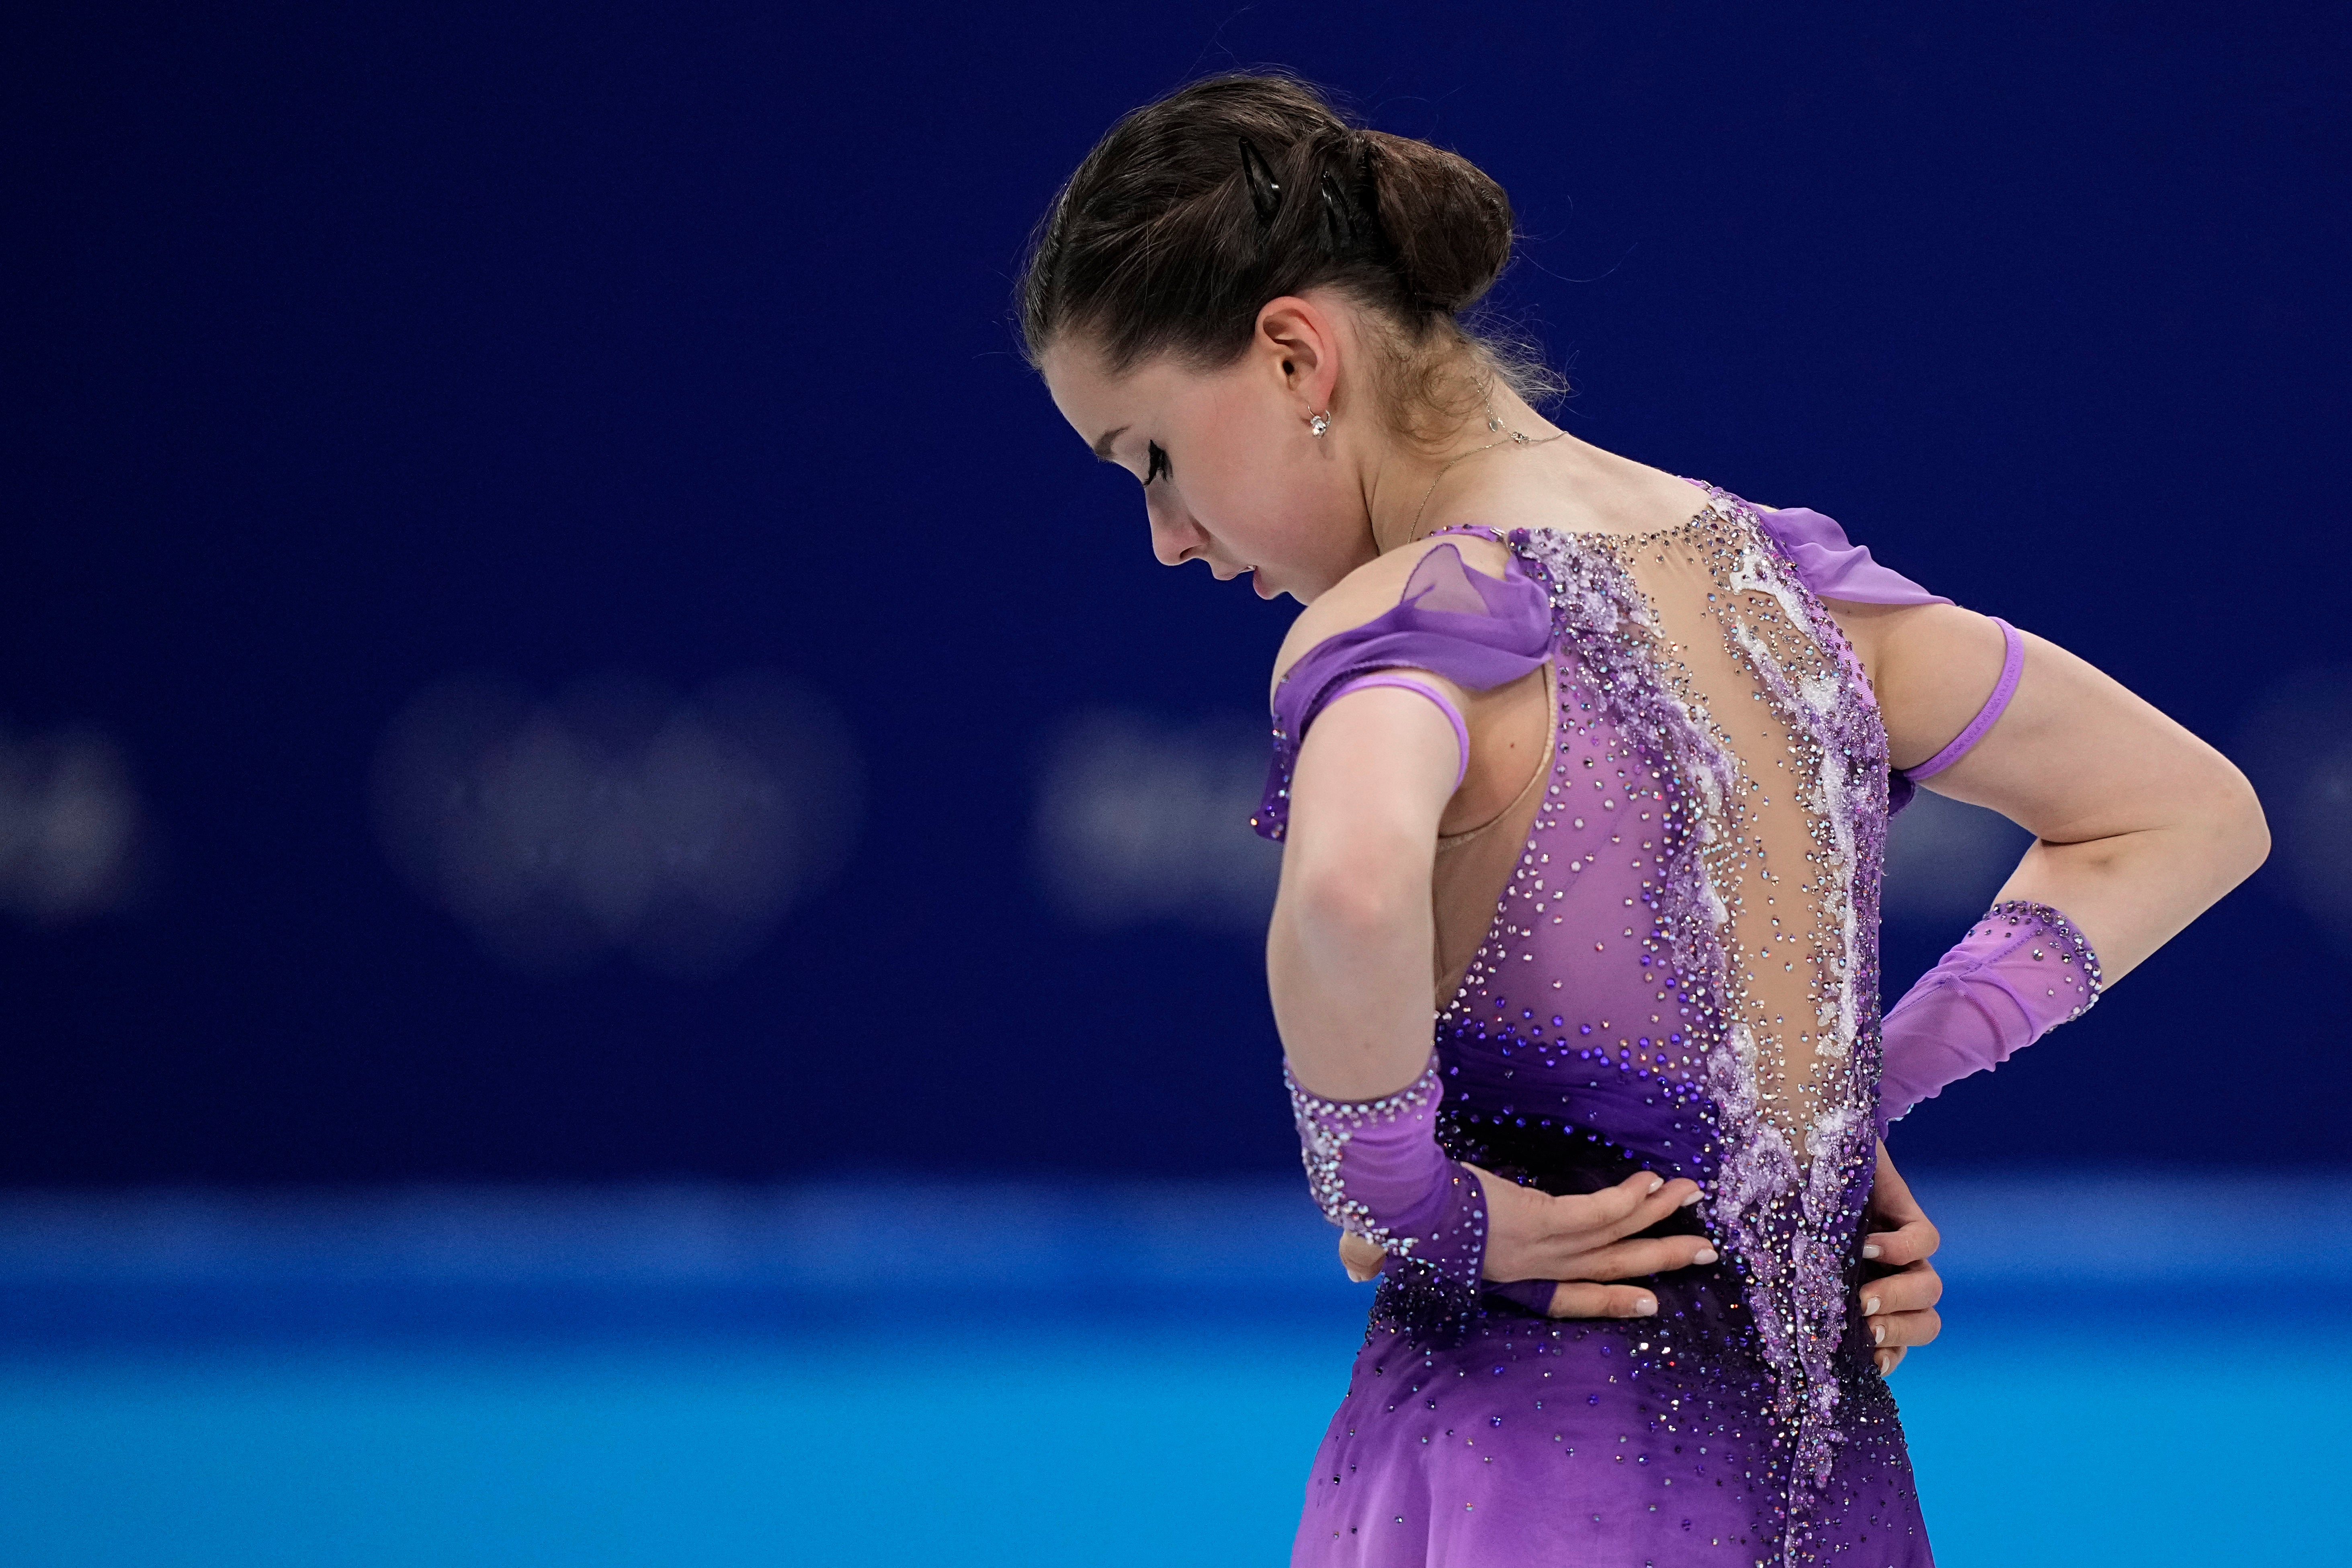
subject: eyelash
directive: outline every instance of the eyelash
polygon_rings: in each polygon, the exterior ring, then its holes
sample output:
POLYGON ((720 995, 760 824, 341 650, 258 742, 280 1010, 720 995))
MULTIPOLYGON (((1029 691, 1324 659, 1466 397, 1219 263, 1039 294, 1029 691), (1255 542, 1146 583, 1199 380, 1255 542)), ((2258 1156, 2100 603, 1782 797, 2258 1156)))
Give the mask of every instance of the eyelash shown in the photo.
POLYGON ((1147 471, 1144 482, 1148 486, 1156 479, 1166 476, 1171 473, 1171 466, 1166 452, 1154 442, 1148 443, 1147 453, 1147 471))

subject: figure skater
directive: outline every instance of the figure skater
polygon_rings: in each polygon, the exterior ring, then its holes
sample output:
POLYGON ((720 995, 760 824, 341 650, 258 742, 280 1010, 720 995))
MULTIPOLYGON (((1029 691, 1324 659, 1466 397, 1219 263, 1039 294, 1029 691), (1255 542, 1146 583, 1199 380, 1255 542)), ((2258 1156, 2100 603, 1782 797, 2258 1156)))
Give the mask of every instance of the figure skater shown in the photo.
POLYGON ((2221 756, 2080 658, 1906 580, 1814 511, 1772 508, 1597 449, 1539 415, 1540 371, 1462 325, 1508 258, 1513 218, 1503 190, 1457 155, 1352 124, 1296 79, 1234 75, 1196 84, 1123 118, 1077 168, 1040 228, 1024 287, 1024 338, 1060 411, 1095 454, 1141 481, 1155 553, 1304 603, 1273 671, 1274 768, 1256 828, 1286 846, 1266 961, 1311 1189, 1381 1282, 1348 1392, 1316 1455, 1292 1559, 1298 1564, 1927 1564, 1929 1551, 1886 1369, 1935 1329, 1932 1234, 1885 1156, 1886 1122, 2080 1013, 2261 862, 2268 838, 2250 787, 2221 756), (1883 1020, 1878 1009, 1878 894, 1887 821, 1920 786, 1999 810, 2037 835, 1994 904, 1883 1020))

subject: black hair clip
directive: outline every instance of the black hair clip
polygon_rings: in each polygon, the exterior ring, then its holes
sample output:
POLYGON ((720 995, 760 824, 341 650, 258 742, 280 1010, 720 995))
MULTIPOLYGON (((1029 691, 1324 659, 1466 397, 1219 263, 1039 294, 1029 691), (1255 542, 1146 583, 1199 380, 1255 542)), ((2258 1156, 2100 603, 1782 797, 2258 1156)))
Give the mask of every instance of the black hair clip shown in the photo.
POLYGON ((1318 180, 1319 217, 1325 246, 1335 256, 1343 254, 1353 246, 1356 231, 1346 195, 1331 173, 1324 172, 1318 180))
POLYGON ((1241 139, 1239 146, 1245 183, 1261 225, 1268 227, 1273 224, 1281 201, 1281 188, 1265 159, 1248 139, 1241 139))

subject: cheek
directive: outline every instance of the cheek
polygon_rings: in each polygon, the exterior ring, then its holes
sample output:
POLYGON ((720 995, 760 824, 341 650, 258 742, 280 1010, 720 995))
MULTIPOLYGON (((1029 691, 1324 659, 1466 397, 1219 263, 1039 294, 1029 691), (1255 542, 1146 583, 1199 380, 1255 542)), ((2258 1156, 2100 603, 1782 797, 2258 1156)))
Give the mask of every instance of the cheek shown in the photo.
POLYGON ((1207 412, 1197 427, 1196 449, 1202 455, 1194 472, 1179 471, 1181 488, 1206 528, 1236 540, 1283 531, 1313 506, 1318 490, 1311 466, 1299 464, 1278 431, 1269 430, 1263 413, 1251 409, 1228 406, 1207 412))

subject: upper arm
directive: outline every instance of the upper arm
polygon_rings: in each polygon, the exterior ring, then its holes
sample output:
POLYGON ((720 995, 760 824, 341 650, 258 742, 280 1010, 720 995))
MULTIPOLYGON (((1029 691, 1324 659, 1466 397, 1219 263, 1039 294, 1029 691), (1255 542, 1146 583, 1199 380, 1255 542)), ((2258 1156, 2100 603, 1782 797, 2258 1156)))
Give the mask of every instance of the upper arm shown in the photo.
MULTIPOLYGON (((1970 750, 1923 787, 1999 811, 2049 842, 2072 843, 2203 821, 2242 821, 2252 800, 2242 774, 2210 746, 2093 665, 2050 642, 2027 633, 2021 677, 2007 709, 1970 750)), ((2000 630, 1986 616, 1952 605, 1882 607, 1840 604, 1834 608, 1871 669, 1895 767, 1917 766, 1940 749, 1974 719, 1999 677, 2004 652, 2000 630)))
POLYGON ((1391 687, 1373 687, 1351 694, 1331 705, 1308 733, 1293 771, 1283 877, 1286 888, 1303 880, 1404 893, 1409 904, 1427 913, 1428 885, 1441 819, 1454 790, 1460 754, 1454 731, 1443 714, 1424 697, 1391 687))
MULTIPOLYGON (((1286 878, 1394 862, 1402 855, 1425 876, 1439 825, 1465 760, 1451 720, 1424 696, 1391 687, 1370 687, 1330 702, 1320 711, 1303 738, 1291 780, 1286 878)), ((1509 559, 1503 547, 1474 537, 1449 536, 1391 552, 1368 564, 1318 598, 1297 620, 1277 658, 1274 679, 1277 685, 1293 664, 1323 641, 1378 618, 1395 607, 1415 567, 1429 549, 1451 543, 1474 569, 1500 576, 1509 559)), ((1441 694, 1460 715, 1473 700, 1456 683, 1433 671, 1414 668, 1413 677, 1441 694)))

